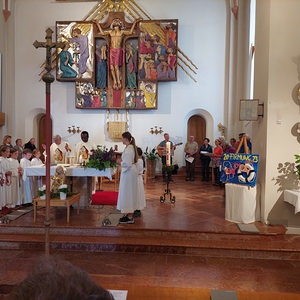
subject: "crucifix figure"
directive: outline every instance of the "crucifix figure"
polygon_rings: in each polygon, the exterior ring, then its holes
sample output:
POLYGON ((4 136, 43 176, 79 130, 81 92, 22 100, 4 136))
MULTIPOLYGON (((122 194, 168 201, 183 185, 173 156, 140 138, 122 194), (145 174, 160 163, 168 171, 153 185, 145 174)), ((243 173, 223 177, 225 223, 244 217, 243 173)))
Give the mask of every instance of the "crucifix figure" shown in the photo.
MULTIPOLYGON (((50 115, 50 88, 51 84, 54 80, 54 76, 51 73, 51 49, 57 47, 63 48, 64 43, 52 43, 52 35, 53 31, 49 27, 46 31, 46 42, 39 42, 36 40, 33 44, 35 48, 46 48, 46 59, 45 70, 48 71, 43 74, 42 79, 46 84, 46 119, 45 117, 46 123, 46 153, 50 153, 51 135, 51 130, 50 126, 51 122, 50 115)), ((44 224, 46 229, 45 240, 45 253, 48 257, 50 253, 50 223, 51 225, 50 218, 50 158, 46 162, 46 215, 44 224)))
POLYGON ((135 20, 130 30, 124 30, 123 22, 120 18, 115 18, 112 22, 110 26, 110 30, 104 31, 99 23, 95 22, 99 30, 102 35, 110 35, 110 47, 109 51, 110 55, 110 69, 113 81, 113 89, 118 90, 122 89, 120 67, 122 67, 125 61, 125 54, 124 49, 122 45, 123 36, 132 34, 136 24, 139 20, 135 20))

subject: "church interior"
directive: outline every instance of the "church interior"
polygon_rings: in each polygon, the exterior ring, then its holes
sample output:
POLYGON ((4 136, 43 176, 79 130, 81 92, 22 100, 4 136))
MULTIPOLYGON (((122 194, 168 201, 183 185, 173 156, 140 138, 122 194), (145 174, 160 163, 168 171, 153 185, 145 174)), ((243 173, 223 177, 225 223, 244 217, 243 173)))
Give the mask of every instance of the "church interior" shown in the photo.
MULTIPOLYGON (((300 2, 296 0, 285 1, 275 0, 175 0, 171 1, 127 0, 3 0, 3 12, 0 17, 0 138, 10 134, 13 142, 20 137, 25 142, 35 137, 37 147, 41 150, 44 143, 49 147, 56 133, 74 149, 80 140, 81 132, 88 131, 90 140, 96 144, 122 152, 125 148, 120 138, 120 132, 129 131, 143 151, 156 148, 168 132, 172 142, 178 145, 171 157, 179 169, 172 182, 165 184, 161 174, 162 163, 158 160, 152 176, 148 175, 145 184, 146 207, 133 224, 119 224, 113 227, 102 223, 116 205, 89 205, 86 182, 77 183, 76 190, 85 197, 68 210, 64 207, 38 208, 0 225, 0 258, 1 264, 0 299, 9 299, 9 293, 29 275, 37 258, 50 255, 59 257, 86 271, 94 282, 108 290, 127 291, 127 300, 182 299, 217 299, 210 291, 235 291, 230 299, 248 300, 253 299, 300 299, 300 287, 298 282, 300 245, 300 220, 294 206, 285 201, 285 191, 299 191, 300 180, 298 175, 295 156, 299 153, 300 60, 299 17, 300 2), (212 171, 208 182, 201 181, 201 162, 197 158, 195 181, 185 181, 186 164, 184 146, 191 134, 200 147, 206 136, 212 142, 222 135, 227 140, 238 137, 242 131, 251 137, 252 153, 259 155, 256 183, 257 189, 257 213, 253 223, 254 231, 243 230, 239 223, 226 219, 226 188, 213 185, 212 171), (168 187, 175 198, 161 200, 168 187), (44 227, 49 213, 51 220, 49 231, 44 227), (243 103, 252 103, 251 110, 241 109, 243 103), (67 69, 64 63, 68 58, 71 62, 67 69), (253 103, 258 103, 257 111, 253 110, 253 103), (78 40, 82 37, 86 44, 78 40)), ((98 181, 97 189, 118 191, 119 179, 116 175, 113 180, 98 181)), ((46 183, 50 186, 50 178, 46 175, 46 183)))

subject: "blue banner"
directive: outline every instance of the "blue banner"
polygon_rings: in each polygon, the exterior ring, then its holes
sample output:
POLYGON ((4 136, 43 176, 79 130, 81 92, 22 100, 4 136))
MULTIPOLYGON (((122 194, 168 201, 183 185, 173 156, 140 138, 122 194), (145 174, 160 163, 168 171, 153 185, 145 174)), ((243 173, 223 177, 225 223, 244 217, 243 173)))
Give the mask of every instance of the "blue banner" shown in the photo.
POLYGON ((220 178, 221 182, 239 184, 247 186, 255 186, 257 177, 259 158, 259 154, 229 153, 224 153, 222 158, 221 169, 221 176, 220 178))

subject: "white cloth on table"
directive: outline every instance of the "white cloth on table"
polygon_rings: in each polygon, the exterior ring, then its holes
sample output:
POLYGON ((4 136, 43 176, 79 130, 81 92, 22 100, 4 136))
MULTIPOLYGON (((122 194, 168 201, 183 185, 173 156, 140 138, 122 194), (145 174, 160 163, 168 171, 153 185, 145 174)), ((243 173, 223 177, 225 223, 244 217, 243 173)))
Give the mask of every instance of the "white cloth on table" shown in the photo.
POLYGON ((136 210, 140 210, 144 208, 145 208, 146 204, 144 188, 143 175, 144 170, 143 163, 144 165, 143 159, 139 158, 137 163, 138 171, 138 188, 137 195, 138 199, 137 206, 136 210))
POLYGON ((137 164, 134 163, 134 157, 135 153, 133 145, 129 144, 122 153, 121 172, 118 197, 117 209, 121 210, 121 213, 132 213, 138 208, 137 189, 138 182, 137 177, 138 175, 137 164))
MULTIPOLYGON (((110 168, 105 169, 101 171, 98 170, 93 168, 86 168, 74 166, 67 166, 66 169, 66 176, 85 177, 99 176, 99 177, 103 176, 109 178, 110 180, 112 179, 112 175, 116 173, 116 169, 110 168)), ((26 176, 46 176, 46 168, 43 164, 39 166, 31 166, 27 167, 24 171, 25 174, 26 172, 26 176)), ((54 175, 56 170, 57 166, 51 166, 50 169, 50 175, 54 175)))
POLYGON ((289 203, 295 206, 295 214, 299 212, 300 210, 300 189, 299 191, 293 190, 284 190, 284 201, 289 203))
POLYGON ((226 183, 225 188, 226 199, 225 200, 225 219, 232 222, 248 224, 260 220, 260 212, 259 189, 257 186, 253 187, 243 186, 244 185, 226 183))

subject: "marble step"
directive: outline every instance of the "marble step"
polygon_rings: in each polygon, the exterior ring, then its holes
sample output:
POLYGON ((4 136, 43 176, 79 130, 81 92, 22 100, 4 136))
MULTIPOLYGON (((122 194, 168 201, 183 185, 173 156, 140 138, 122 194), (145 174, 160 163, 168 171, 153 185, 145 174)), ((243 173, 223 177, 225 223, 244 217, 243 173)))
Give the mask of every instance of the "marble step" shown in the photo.
MULTIPOLYGON (((106 228, 51 228, 50 241, 51 250, 79 251, 96 252, 126 252, 159 253, 194 255, 214 257, 236 257, 270 259, 293 259, 298 260, 300 257, 300 235, 248 234, 225 234, 206 232, 195 232, 160 230, 134 230, 125 229, 104 227, 106 228)), ((17 227, 8 227, 0 226, 0 249, 19 249, 31 251, 32 250, 44 250, 45 228, 17 227)))

